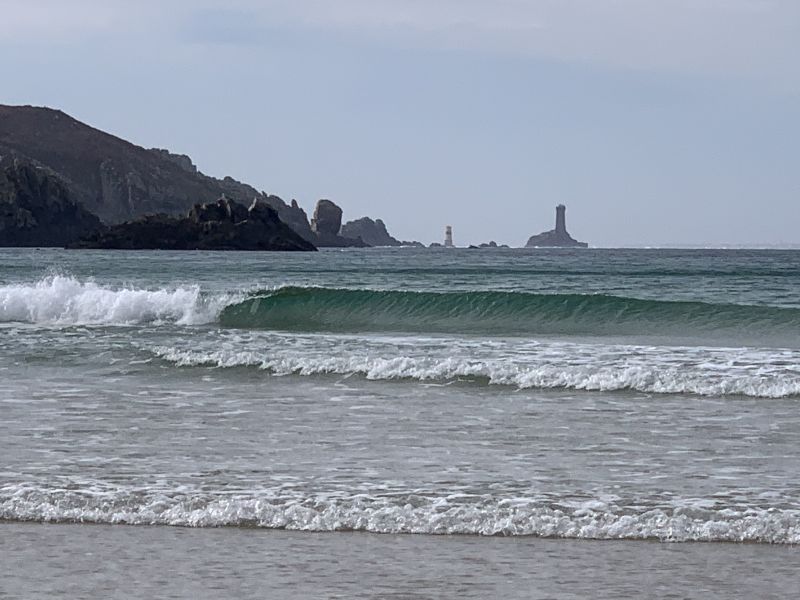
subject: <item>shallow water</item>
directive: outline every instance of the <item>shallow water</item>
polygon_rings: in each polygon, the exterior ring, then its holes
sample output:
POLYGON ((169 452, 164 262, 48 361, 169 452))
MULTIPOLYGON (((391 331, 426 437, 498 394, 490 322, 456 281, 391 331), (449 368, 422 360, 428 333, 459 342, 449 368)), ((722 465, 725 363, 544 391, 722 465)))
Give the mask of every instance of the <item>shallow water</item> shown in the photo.
POLYGON ((797 569, 798 548, 757 544, 663 544, 643 542, 585 542, 524 537, 510 538, 478 538, 466 536, 373 535, 353 533, 332 534, 248 529, 206 529, 18 524, 0 524, 0 567, 6 575, 0 582, 4 598, 33 600, 63 596, 73 598, 176 598, 215 599, 220 597, 301 599, 310 598, 384 598, 418 600, 450 598, 478 599, 491 598, 528 599, 643 598, 725 600, 732 598, 782 599, 795 597, 800 581, 797 569))

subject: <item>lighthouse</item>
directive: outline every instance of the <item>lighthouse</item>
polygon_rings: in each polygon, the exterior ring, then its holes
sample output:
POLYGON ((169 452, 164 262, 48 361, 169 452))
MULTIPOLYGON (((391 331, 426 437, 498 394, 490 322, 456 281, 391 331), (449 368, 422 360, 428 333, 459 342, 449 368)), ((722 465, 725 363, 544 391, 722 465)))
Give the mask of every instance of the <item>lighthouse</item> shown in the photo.
POLYGON ((555 230, 556 234, 563 235, 567 234, 565 223, 565 214, 566 208, 564 204, 560 204, 556 206, 556 221, 555 230))
POLYGON ((454 247, 452 233, 452 226, 447 225, 445 229, 445 234, 444 247, 450 248, 454 247))

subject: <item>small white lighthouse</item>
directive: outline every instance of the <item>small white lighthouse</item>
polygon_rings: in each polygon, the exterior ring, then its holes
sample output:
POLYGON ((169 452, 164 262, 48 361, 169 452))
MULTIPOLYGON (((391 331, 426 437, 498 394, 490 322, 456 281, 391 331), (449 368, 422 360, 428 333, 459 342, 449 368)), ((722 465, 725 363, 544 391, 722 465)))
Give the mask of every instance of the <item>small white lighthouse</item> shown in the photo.
POLYGON ((444 247, 450 248, 454 247, 452 233, 452 226, 447 225, 445 229, 445 234, 444 247))

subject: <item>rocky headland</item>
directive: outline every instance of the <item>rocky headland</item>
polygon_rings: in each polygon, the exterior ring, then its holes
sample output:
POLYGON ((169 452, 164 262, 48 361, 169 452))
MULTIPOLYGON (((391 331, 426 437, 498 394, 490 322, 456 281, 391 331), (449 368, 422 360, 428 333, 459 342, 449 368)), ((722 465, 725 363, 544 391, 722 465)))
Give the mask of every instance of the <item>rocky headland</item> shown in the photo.
POLYGON ((580 247, 584 248, 588 247, 588 243, 584 242, 580 242, 571 237, 566 229, 565 220, 566 207, 561 204, 556 207, 556 222, 555 229, 544 232, 530 237, 525 247, 580 247))
POLYGON ((73 248, 112 249, 209 250, 277 251, 313 251, 317 248, 298 234, 279 218, 277 213, 264 199, 256 198, 248 208, 223 196, 217 202, 194 205, 183 218, 164 214, 147 215, 132 221, 117 224, 87 236, 68 246, 73 248))
MULTIPOLYGON (((199 171, 188 156, 158 148, 146 149, 87 125, 58 110, 42 107, 0 105, 0 156, 22 159, 58 178, 72 200, 107 225, 129 222, 147 215, 183 216, 196 204, 214 203, 221 196, 248 207, 255 200, 265 203, 275 210, 279 218, 306 241, 317 246, 365 246, 363 242, 342 237, 338 231, 331 233, 324 226, 320 233, 313 230, 306 213, 294 200, 289 204, 276 195, 268 194, 230 177, 220 179, 208 176, 199 171)), ((62 245, 54 238, 50 239, 43 235, 40 239, 43 245, 62 245)))

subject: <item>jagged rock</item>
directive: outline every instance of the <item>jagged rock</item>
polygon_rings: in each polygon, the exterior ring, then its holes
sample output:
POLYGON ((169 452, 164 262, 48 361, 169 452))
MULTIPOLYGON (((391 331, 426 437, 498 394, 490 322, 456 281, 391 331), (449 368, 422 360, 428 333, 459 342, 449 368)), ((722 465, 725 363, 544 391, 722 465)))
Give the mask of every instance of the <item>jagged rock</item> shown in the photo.
POLYGON ((496 242, 495 241, 491 241, 487 243, 482 243, 477 247, 482 248, 498 248, 498 246, 496 242))
MULTIPOLYGON (((273 219, 276 212, 264 198, 255 198, 244 214, 243 219, 252 219, 263 222, 269 222, 273 219)), ((238 207, 243 209, 242 205, 237 205, 238 207)))
POLYGON ((81 206, 71 198, 67 186, 57 176, 22 159, 7 156, 0 159, 0 246, 11 247, 39 247, 64 246, 102 227, 100 220, 81 206))
POLYGON ((276 211, 262 198, 255 198, 249 209, 227 198, 223 197, 213 203, 199 204, 192 207, 187 216, 181 218, 163 214, 148 215, 137 220, 115 225, 104 231, 86 237, 71 246, 77 248, 127 249, 196 250, 280 250, 284 251, 305 250, 317 250, 313 245, 305 240, 279 219, 276 211))
POLYGON ((311 224, 311 229, 315 236, 317 246, 324 247, 365 247, 369 245, 360 238, 353 238, 345 237, 339 234, 341 227, 342 209, 332 201, 326 199, 322 199, 317 202, 311 224))
POLYGON ((418 241, 408 241, 404 240, 400 242, 401 247, 402 246, 407 247, 426 248, 424 244, 418 241))
POLYGON ((433 242, 427 247, 432 248, 442 248, 444 247, 442 243, 437 242, 433 242))
POLYGON ((172 162, 180 167, 185 171, 192 173, 197 173, 198 169, 193 163, 189 156, 182 154, 175 154, 166 149, 155 148, 151 148, 150 151, 172 162))
MULTIPOLYGON (((214 203, 197 204, 188 212, 188 218, 196 223, 200 223, 220 221, 229 221, 235 223, 248 219, 248 210, 242 205, 223 197, 214 203)), ((255 206, 257 201, 252 205, 255 206)))
POLYGON ((554 230, 547 231, 529 238, 526 247, 588 247, 588 243, 577 241, 570 236, 566 229, 565 222, 565 214, 566 208, 563 204, 556 207, 556 226, 554 230))
POLYGON ((359 238, 367 244, 371 246, 399 246, 403 244, 400 241, 390 235, 384 223, 381 219, 374 220, 368 217, 364 217, 359 219, 345 223, 341 228, 341 235, 348 238, 359 238))
POLYGON ((307 214, 298 204, 296 200, 292 200, 289 206, 280 197, 273 195, 263 195, 262 197, 273 209, 277 211, 280 219, 286 223, 296 232, 309 242, 314 243, 317 241, 316 236, 312 231, 307 214))

